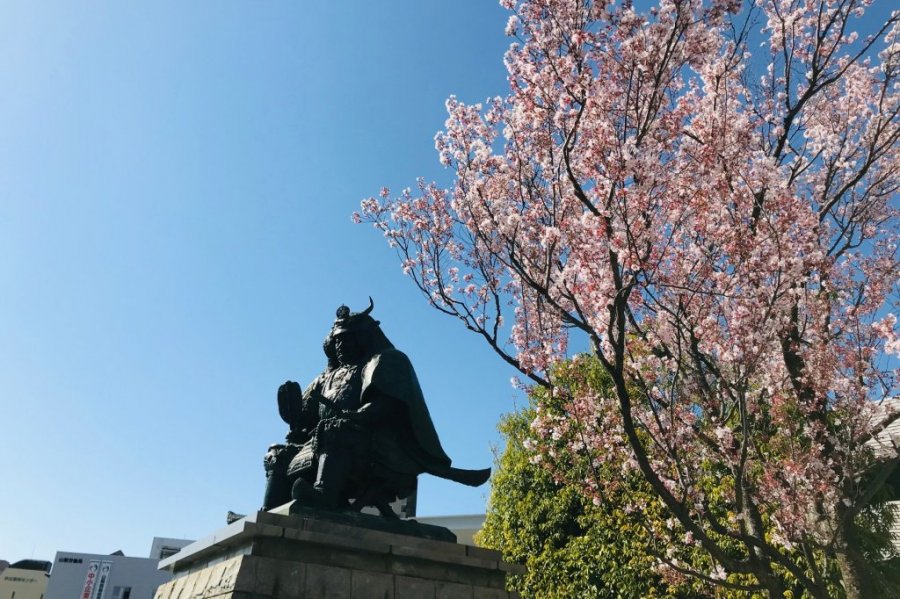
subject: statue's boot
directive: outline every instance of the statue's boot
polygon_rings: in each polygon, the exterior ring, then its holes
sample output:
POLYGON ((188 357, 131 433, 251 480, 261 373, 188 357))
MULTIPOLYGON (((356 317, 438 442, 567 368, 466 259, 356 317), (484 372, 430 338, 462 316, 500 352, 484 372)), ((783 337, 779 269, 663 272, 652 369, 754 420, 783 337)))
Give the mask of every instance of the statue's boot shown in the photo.
POLYGON ((309 507, 319 509, 335 509, 336 506, 325 493, 322 488, 316 486, 303 479, 299 479, 293 484, 291 494, 297 503, 305 507, 309 507))
POLYGON ((352 465, 350 457, 342 452, 320 455, 316 482, 314 485, 302 479, 298 479, 293 485, 291 493, 292 497, 305 506, 321 509, 342 509, 347 507, 346 499, 342 497, 349 477, 349 469, 352 465))

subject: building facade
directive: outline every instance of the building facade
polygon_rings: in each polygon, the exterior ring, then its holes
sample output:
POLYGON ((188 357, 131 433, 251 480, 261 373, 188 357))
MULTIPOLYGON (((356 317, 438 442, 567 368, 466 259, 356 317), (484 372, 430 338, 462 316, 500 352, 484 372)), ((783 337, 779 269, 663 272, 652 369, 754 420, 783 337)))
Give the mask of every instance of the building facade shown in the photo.
POLYGON ((57 552, 53 567, 52 574, 43 599, 152 599, 157 587, 171 579, 171 573, 158 570, 158 559, 148 558, 128 557, 120 554, 104 555, 69 552, 57 552))
POLYGON ((416 517, 415 520, 422 523, 439 526, 447 528, 457 536, 458 543, 466 545, 475 546, 474 535, 483 528, 486 516, 483 514, 476 514, 472 515, 433 516, 421 517, 416 517))
POLYGON ((0 575, 0 599, 44 599, 48 583, 48 578, 51 566, 51 562, 28 559, 14 563, 5 568, 0 575))
POLYGON ((150 552, 149 557, 156 560, 160 560, 165 559, 177 553, 182 548, 192 543, 192 540, 170 538, 154 537, 150 552))

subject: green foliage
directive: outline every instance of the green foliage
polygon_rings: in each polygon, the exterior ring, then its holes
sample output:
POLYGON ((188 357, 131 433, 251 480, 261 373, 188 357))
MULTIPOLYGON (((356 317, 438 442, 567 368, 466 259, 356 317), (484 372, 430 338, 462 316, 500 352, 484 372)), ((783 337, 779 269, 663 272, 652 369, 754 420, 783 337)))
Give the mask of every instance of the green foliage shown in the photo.
MULTIPOLYGON (((525 597, 593 598, 634 597, 703 597, 699 588, 668 586, 657 573, 650 528, 664 525, 663 512, 636 474, 621 485, 621 493, 628 493, 645 506, 640 513, 626 512, 621 495, 595 505, 584 487, 591 476, 622 476, 611 472, 591 472, 588 456, 562 451, 561 440, 556 440, 559 462, 549 469, 535 460, 534 445, 555 442, 539 439, 530 426, 535 416, 535 406, 561 414, 565 411, 559 400, 540 392, 532 400, 532 406, 504 417, 499 426, 507 445, 497 461, 485 525, 477 540, 482 545, 500 550, 506 560, 527 566, 527 574, 509 577, 509 587, 525 597), (565 471, 564 479, 555 480, 550 470, 565 471)), ((606 386, 608 381, 597 368, 587 377, 591 385, 606 386)))
POLYGON ((510 586, 524 597, 656 597, 673 595, 653 572, 654 562, 645 549, 645 534, 626 520, 624 513, 592 505, 574 486, 556 483, 545 469, 530 461, 531 454, 522 443, 533 437, 529 427, 534 410, 528 409, 506 416, 499 427, 507 441, 505 450, 499 459, 485 525, 478 539, 481 544, 501 550, 506 560, 525 565, 528 573, 510 578, 510 586))
MULTIPOLYGON (((527 573, 508 577, 509 587, 525 597, 573 597, 596 598, 631 597, 690 597, 749 598, 763 595, 724 588, 691 577, 661 577, 657 569, 658 557, 665 556, 694 571, 711 572, 713 565, 704 549, 685 541, 683 530, 676 526, 637 470, 596 464, 590 450, 572 451, 566 435, 578 434, 579 426, 569 427, 564 435, 544 439, 530 428, 538 410, 562 418, 571 418, 563 393, 552 396, 540 389, 532 396, 529 407, 505 416, 498 427, 507 442, 495 469, 485 526, 477 538, 478 543, 501 551, 507 561, 524 565, 527 573), (621 481, 596 504, 588 498, 596 495, 589 482, 600 477, 621 481)), ((889 560, 890 526, 894 517, 883 496, 858 516, 854 544, 863 553, 876 587, 887 590, 900 581, 896 560, 889 560)), ((593 358, 568 363, 557 372, 554 382, 562 388, 576 380, 601 390, 608 387, 608 380, 593 358)), ((723 519, 731 515, 725 486, 731 484, 729 473, 719 471, 709 463, 707 476, 699 481, 715 513, 723 519)), ((810 552, 828 579, 829 593, 836 597, 844 596, 834 558, 817 550, 810 552)), ((716 536, 719 545, 739 557, 742 548, 734 541, 716 536)), ((726 582, 738 585, 754 584, 752 577, 730 574, 726 582)), ((794 598, 802 595, 787 572, 779 572, 794 598)), ((801 561, 806 557, 797 553, 791 557, 801 561)))

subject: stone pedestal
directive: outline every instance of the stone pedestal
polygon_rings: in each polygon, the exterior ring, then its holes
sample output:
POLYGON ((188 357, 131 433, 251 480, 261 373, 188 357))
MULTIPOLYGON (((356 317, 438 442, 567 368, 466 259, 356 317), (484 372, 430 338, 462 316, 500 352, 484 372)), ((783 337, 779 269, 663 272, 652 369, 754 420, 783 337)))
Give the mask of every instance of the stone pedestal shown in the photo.
MULTIPOLYGON (((186 547, 179 553, 161 562, 160 568, 172 571, 176 578, 158 589, 154 599, 296 599, 303 598, 418 599, 469 599, 506 598, 516 596, 504 590, 506 572, 518 571, 519 567, 503 563, 498 552, 435 539, 388 531, 383 519, 357 514, 353 523, 311 511, 289 515, 260 512, 237 521, 211 536, 186 547)), ((412 523, 400 523, 398 530, 414 530, 412 523)))

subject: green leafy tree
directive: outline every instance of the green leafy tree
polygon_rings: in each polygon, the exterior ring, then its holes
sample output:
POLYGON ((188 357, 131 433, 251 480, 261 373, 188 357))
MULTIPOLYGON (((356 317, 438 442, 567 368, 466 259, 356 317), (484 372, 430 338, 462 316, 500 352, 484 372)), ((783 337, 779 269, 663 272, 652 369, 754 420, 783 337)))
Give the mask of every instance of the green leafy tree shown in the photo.
MULTIPOLYGON (((693 572, 710 568, 709 557, 676 522, 636 471, 615 470, 588 451, 564 451, 577 443, 580 422, 572 423, 571 395, 564 392, 584 383, 602 390, 611 383, 595 358, 579 357, 554 371, 555 394, 540 390, 533 392, 528 407, 505 416, 498 427, 507 442, 497 461, 485 525, 478 538, 480 544, 502 551, 506 560, 524 565, 527 573, 510 577, 509 586, 525 597, 694 597, 743 598, 764 596, 759 592, 746 591, 748 579, 732 573, 720 579, 703 580, 692 576, 673 576, 673 567, 693 572), (561 425, 548 437, 531 428, 539 412, 543 420, 557 419, 561 425), (619 485, 604 484, 605 496, 592 502, 600 485, 584 488, 599 478, 619 481, 619 485), (662 563, 666 565, 665 576, 660 575, 662 563)), ((886 494, 861 513, 854 526, 856 547, 868 564, 874 587, 887 598, 897 582, 896 562, 882 559, 890 554, 890 526, 893 514, 885 504, 886 494)), ((724 488, 729 478, 709 463, 700 482, 713 510, 723 519, 734 515, 724 488)), ((798 549, 797 561, 813 560, 817 569, 827 573, 823 583, 832 597, 844 596, 836 563, 820 551, 802 555, 798 549)), ((784 596, 797 599, 804 593, 787 572, 780 572, 789 589, 784 596)), ((719 541, 729 548, 727 538, 719 541)))
MULTIPOLYGON (((525 597, 657 597, 741 596, 687 577, 678 582, 670 574, 664 580, 657 570, 663 556, 671 563, 702 561, 702 552, 695 551, 636 472, 624 477, 606 464, 596 464, 587 449, 581 452, 563 451, 580 432, 572 423, 566 394, 534 390, 529 407, 505 416, 498 427, 507 442, 497 462, 485 525, 478 537, 479 543, 502 551, 505 559, 527 566, 527 573, 510 577, 510 588, 525 597), (612 495, 599 502, 587 499, 597 491, 583 488, 598 477, 622 479, 612 495), (559 418, 561 425, 556 436, 543 437, 530 427, 539 410, 545 418, 559 418), (680 537, 679 542, 663 545, 659 543, 661 530, 680 537), (625 506, 638 504, 639 511, 625 506)), ((575 371, 559 368, 555 380, 558 390, 582 381, 603 389, 611 382, 595 360, 579 360, 575 371)))
POLYGON ((546 468, 532 461, 534 453, 525 445, 537 441, 529 425, 534 416, 534 407, 505 416, 499 427, 506 440, 506 446, 498 461, 485 525, 478 538, 479 543, 502 551, 505 559, 527 566, 527 573, 510 577, 510 587, 525 597, 644 597, 677 596, 654 572, 655 563, 646 546, 649 541, 644 530, 619 508, 605 504, 597 506, 587 500, 573 485, 557 482, 546 468))

